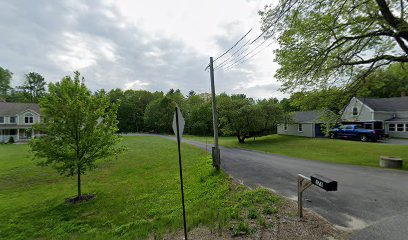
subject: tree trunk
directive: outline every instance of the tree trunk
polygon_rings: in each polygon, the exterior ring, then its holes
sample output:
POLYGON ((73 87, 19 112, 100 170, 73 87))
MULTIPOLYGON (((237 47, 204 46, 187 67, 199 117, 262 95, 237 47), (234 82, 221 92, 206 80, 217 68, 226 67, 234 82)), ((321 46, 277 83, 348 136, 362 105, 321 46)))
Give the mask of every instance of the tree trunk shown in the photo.
POLYGON ((81 177, 80 168, 78 167, 77 177, 78 185, 78 199, 80 199, 81 195, 81 180, 80 175, 81 177))
POLYGON ((239 142, 240 143, 245 143, 245 136, 241 136, 243 137, 241 139, 240 133, 238 130, 236 134, 238 135, 236 135, 239 142))

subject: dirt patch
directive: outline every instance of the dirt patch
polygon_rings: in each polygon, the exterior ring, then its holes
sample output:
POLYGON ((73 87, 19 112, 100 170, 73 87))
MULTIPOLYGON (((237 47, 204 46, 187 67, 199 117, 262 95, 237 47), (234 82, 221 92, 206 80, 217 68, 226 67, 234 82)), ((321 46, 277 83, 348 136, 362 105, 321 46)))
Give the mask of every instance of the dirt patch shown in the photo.
POLYGON ((95 198, 95 196, 93 195, 81 195, 80 197, 76 196, 77 197, 69 198, 65 199, 65 203, 70 204, 75 204, 83 202, 89 201, 95 198))
MULTIPOLYGON (((240 222, 232 219, 229 229, 209 229, 208 227, 202 226, 197 227, 188 232, 188 239, 194 239, 206 240, 223 239, 245 240, 254 239, 276 239, 293 240, 297 239, 302 240, 323 240, 346 239, 350 233, 336 228, 326 220, 315 213, 304 208, 304 216, 301 220, 297 215, 297 203, 291 200, 283 200, 277 213, 265 218, 265 221, 260 223, 260 221, 252 218, 247 225, 250 231, 245 231, 245 226, 242 232, 237 231, 240 222)), ((167 240, 178 239, 184 239, 184 232, 181 230, 178 232, 166 235, 163 239, 167 240)))

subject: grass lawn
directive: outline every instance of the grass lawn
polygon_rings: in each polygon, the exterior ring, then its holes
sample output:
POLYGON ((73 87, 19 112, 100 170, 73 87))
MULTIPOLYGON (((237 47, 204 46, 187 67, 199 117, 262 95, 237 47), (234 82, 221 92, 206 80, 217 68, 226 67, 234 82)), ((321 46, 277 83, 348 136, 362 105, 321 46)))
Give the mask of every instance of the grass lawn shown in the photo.
MULTIPOLYGON (((379 157, 383 155, 388 156, 398 156, 404 158, 404 170, 408 170, 408 146, 392 145, 377 143, 365 143, 357 141, 330 139, 308 138, 292 136, 278 135, 268 135, 270 136, 261 137, 254 139, 246 139, 246 144, 239 144, 236 137, 221 137, 219 140, 220 145, 227 147, 248 149, 261 151, 293 157, 335 163, 379 167, 379 157)), ((183 138, 205 142, 213 143, 213 138, 207 137, 187 136, 183 136, 183 138)))
MULTIPOLYGON (((64 199, 76 195, 76 178, 59 176, 54 169, 37 166, 30 157, 28 145, 0 145, 0 239, 141 239, 149 237, 159 238, 166 234, 180 230, 182 226, 182 215, 177 152, 176 142, 156 137, 124 137, 124 144, 130 149, 114 161, 103 160, 98 163, 98 168, 82 177, 83 194, 95 194, 96 198, 90 201, 74 205, 64 203, 64 199)), ((232 234, 247 233, 251 232, 250 221, 254 220, 264 227, 268 227, 267 219, 278 211, 281 199, 265 190, 249 190, 232 182, 226 174, 213 172, 208 154, 201 150, 183 143, 182 147, 187 221, 188 229, 203 225, 211 229, 231 228, 231 222, 235 222, 231 230, 232 234)))

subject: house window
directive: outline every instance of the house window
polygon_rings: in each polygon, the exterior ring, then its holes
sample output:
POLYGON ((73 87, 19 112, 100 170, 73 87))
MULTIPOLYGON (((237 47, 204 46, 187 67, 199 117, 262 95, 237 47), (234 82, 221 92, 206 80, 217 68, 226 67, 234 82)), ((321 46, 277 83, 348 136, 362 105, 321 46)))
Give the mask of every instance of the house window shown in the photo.
POLYGON ((298 124, 298 132, 303 132, 303 125, 302 124, 298 124))
POLYGON ((353 116, 357 116, 358 114, 358 109, 359 108, 355 107, 353 109, 353 116))
POLYGON ((0 123, 4 123, 4 117, 2 116, 0 116, 0 123))
POLYGON ((408 132, 408 124, 405 124, 405 131, 408 132))
POLYGON ((33 123, 33 115, 31 113, 27 113, 25 116, 25 123, 33 123))
POLYGON ((285 123, 283 129, 284 127, 284 131, 287 131, 288 130, 288 126, 287 123, 285 123))
POLYGON ((397 131, 399 132, 403 132, 404 130, 404 124, 397 124, 397 131))
POLYGON ((395 124, 389 124, 389 131, 393 131, 391 132, 395 131, 395 124))
POLYGON ((14 116, 10 117, 10 123, 16 123, 16 118, 17 117, 14 116))

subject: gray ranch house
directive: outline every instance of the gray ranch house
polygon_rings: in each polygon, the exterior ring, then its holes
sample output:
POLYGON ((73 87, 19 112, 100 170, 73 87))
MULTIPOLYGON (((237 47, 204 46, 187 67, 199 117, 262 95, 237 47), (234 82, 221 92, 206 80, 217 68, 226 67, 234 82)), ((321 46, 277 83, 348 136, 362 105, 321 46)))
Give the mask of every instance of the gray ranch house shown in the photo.
POLYGON ((316 111, 302 111, 290 113, 292 114, 292 121, 289 123, 284 123, 278 124, 277 129, 277 133, 283 135, 290 135, 308 137, 324 137, 324 133, 322 131, 322 126, 323 122, 321 120, 322 115, 325 114, 325 111, 314 110, 316 111))
POLYGON ((37 123, 41 122, 40 112, 40 108, 38 104, 30 103, 14 103, 0 102, 0 142, 8 142, 11 136, 13 137, 15 142, 27 141, 36 136, 40 136, 39 132, 33 130, 33 125, 37 123))
POLYGON ((342 124, 358 124, 367 129, 382 129, 389 137, 408 138, 408 97, 402 96, 403 97, 385 98, 358 98, 354 97, 352 98, 342 114, 341 118, 342 124))

